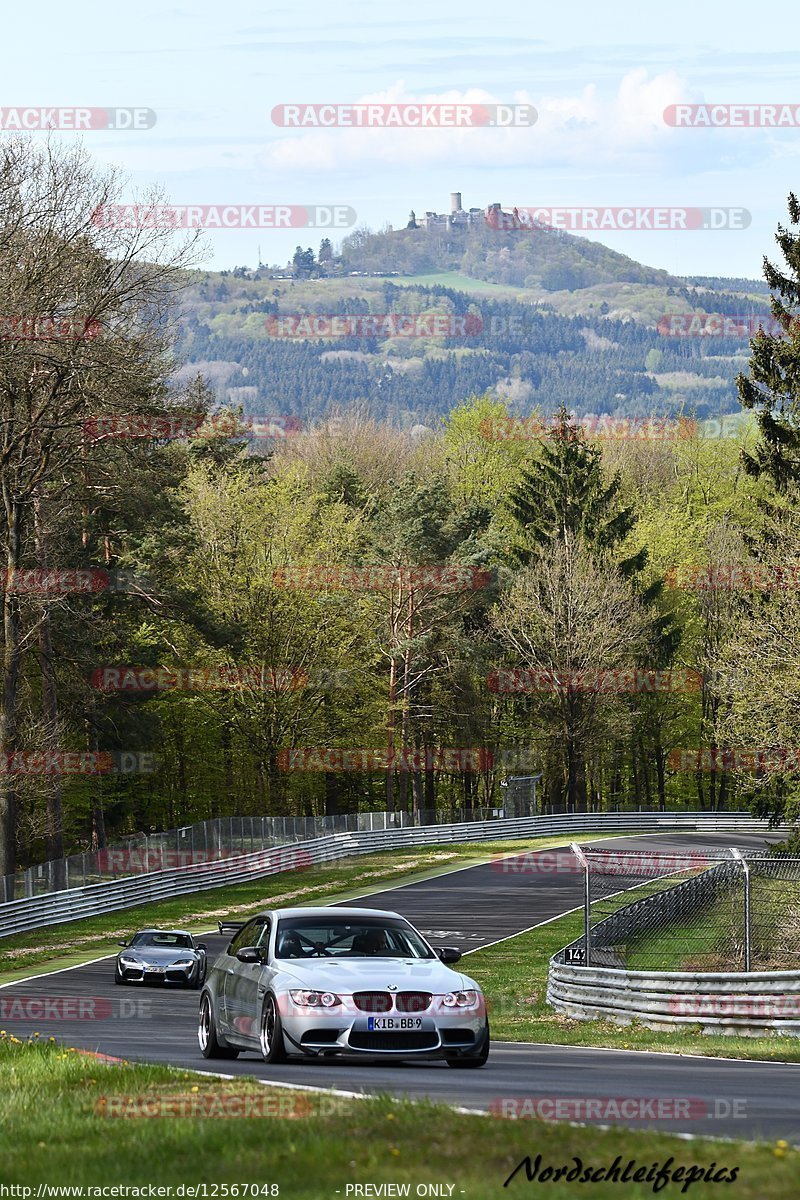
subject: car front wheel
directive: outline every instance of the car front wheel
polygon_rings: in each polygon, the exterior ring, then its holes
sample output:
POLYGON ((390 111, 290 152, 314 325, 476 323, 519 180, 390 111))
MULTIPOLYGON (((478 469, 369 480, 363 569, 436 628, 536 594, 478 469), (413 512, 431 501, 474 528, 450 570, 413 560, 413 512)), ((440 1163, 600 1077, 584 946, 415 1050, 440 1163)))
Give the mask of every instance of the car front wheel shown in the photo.
POLYGON ((240 1050, 227 1046, 219 1041, 217 1033, 212 1001, 210 995, 206 991, 201 998, 198 1027, 198 1040, 203 1057, 211 1059, 234 1059, 238 1057, 240 1050))
POLYGON ((287 1059, 281 1021, 276 1000, 272 993, 268 993, 264 1001, 261 1017, 260 1028, 260 1045, 262 1056, 265 1062, 272 1063, 284 1063, 287 1059))
POLYGON ((475 1053, 468 1056, 453 1056, 446 1059, 447 1065, 456 1069, 472 1069, 484 1066, 488 1059, 490 1046, 490 1042, 489 1027, 487 1023, 483 1037, 481 1041, 479 1050, 475 1053))

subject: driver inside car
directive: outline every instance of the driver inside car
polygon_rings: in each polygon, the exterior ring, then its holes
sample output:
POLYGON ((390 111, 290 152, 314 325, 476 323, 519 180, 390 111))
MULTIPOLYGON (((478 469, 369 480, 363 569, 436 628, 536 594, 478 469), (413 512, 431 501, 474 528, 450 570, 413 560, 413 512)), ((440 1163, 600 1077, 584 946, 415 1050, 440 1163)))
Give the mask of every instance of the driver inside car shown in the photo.
POLYGON ((353 938, 352 953, 362 955, 380 955, 389 953, 390 949, 385 931, 381 928, 367 930, 353 938))
POLYGON ((303 948, 299 936, 293 931, 289 930, 282 934, 278 951, 279 957, 292 958, 307 957, 306 953, 303 948))

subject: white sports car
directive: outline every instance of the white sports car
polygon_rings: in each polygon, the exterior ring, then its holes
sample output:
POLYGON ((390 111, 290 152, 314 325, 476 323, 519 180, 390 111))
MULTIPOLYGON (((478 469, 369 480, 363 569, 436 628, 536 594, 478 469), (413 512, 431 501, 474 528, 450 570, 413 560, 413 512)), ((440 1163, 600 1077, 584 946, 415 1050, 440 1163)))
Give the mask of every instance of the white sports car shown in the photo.
POLYGON ((419 932, 399 914, 370 909, 341 907, 283 909, 260 914, 247 922, 220 922, 220 933, 236 934, 209 974, 201 995, 198 1040, 205 1058, 236 1058, 241 1051, 260 1051, 266 1062, 279 1063, 291 1057, 370 1056, 399 1059, 442 1059, 453 1067, 480 1067, 489 1054, 489 1028, 484 997, 476 981, 448 967, 462 957, 456 948, 432 948, 419 932))

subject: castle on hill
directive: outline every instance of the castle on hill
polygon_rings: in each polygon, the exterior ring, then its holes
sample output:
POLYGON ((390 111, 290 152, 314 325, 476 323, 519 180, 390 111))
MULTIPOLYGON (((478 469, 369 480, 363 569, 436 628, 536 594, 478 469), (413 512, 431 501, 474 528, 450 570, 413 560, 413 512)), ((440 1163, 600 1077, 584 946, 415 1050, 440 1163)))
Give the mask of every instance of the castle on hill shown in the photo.
POLYGON ((524 227, 516 208, 510 213, 503 212, 500 203, 493 203, 484 208, 472 207, 468 210, 462 209, 462 192, 452 192, 450 198, 450 212, 443 214, 428 211, 418 219, 412 209, 406 229, 424 229, 428 231, 440 230, 444 231, 458 227, 485 226, 498 229, 518 229, 524 227))

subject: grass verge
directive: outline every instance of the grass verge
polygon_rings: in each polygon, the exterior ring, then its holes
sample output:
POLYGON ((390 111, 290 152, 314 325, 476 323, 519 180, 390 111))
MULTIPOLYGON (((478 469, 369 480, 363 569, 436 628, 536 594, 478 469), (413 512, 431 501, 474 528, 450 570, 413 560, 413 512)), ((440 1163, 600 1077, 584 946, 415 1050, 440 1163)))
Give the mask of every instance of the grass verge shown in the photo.
MULTIPOLYGON (((782 1142, 771 1145, 728 1143, 705 1139, 690 1142, 652 1131, 604 1130, 464 1114, 432 1103, 397 1102, 386 1096, 362 1101, 266 1088, 251 1078, 218 1080, 158 1066, 113 1065, 49 1044, 14 1043, 0 1038, 0 1070, 8 1084, 0 1093, 0 1121, 5 1134, 0 1182, 34 1189, 39 1185, 90 1187, 128 1186, 146 1191, 149 1184, 176 1189, 206 1184, 208 1196, 278 1195, 295 1200, 345 1197, 347 1183, 408 1185, 412 1197, 419 1184, 453 1185, 452 1196, 484 1200, 503 1194, 503 1183, 526 1155, 542 1155, 542 1165, 573 1167, 573 1156, 595 1169, 611 1165, 617 1156, 647 1168, 672 1160, 670 1170, 695 1166, 728 1172, 738 1167, 736 1182, 727 1189, 711 1182, 693 1183, 688 1194, 695 1200, 704 1200, 724 1194, 739 1200, 785 1200, 796 1195, 799 1153, 782 1142), (245 1099, 266 1114, 221 1120, 221 1112, 243 1112, 245 1099), (208 1117, 172 1115, 201 1107, 208 1117), (166 1111, 171 1115, 136 1116, 166 1111)), ((634 1200, 654 1195, 653 1183, 591 1183, 592 1198, 624 1197, 634 1200)), ((547 1183, 547 1196, 567 1200, 581 1190, 571 1182, 547 1183)), ((533 1195, 522 1169, 508 1186, 508 1194, 533 1195)), ((663 1189, 664 1197, 683 1194, 681 1178, 663 1189)))
MULTIPOLYGON (((742 881, 736 886, 717 895, 699 911, 696 917, 643 935, 629 946, 628 956, 632 969, 717 971, 742 970, 744 965, 744 899, 742 881)), ((800 965, 800 914, 798 910, 798 881, 791 878, 771 878, 754 874, 751 887, 752 930, 751 937, 751 969, 759 971, 795 969, 800 965)))

